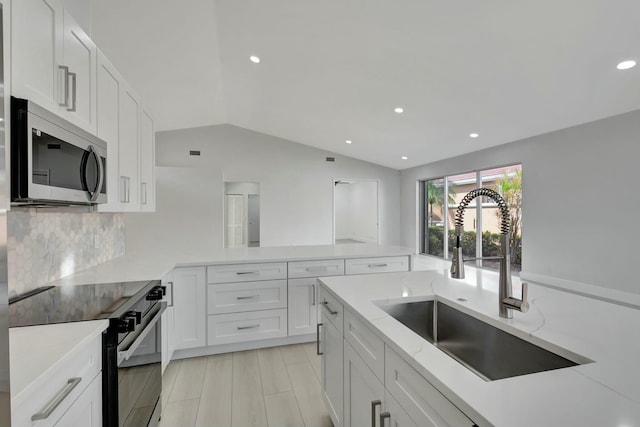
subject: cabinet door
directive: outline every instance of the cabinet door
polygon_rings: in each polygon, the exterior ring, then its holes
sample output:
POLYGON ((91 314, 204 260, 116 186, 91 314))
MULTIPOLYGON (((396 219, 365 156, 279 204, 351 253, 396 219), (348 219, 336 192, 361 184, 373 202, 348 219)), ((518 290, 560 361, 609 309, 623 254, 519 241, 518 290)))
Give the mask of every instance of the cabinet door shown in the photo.
POLYGON ((63 44, 63 7, 55 0, 21 0, 12 2, 11 18, 12 26, 12 47, 11 51, 12 81, 12 94, 17 97, 29 99, 49 110, 56 111, 59 107, 59 86, 62 82, 60 77, 65 74, 59 69, 63 44))
POLYGON ((141 112, 140 158, 140 199, 141 211, 146 212, 155 212, 155 136, 154 121, 148 112, 143 108, 141 112))
POLYGON ((384 399, 385 413, 389 415, 384 417, 383 423, 381 422, 379 427, 417 427, 417 424, 410 418, 406 412, 398 403, 388 391, 385 391, 385 401, 384 399))
POLYGON ((140 210, 139 197, 139 150, 140 128, 140 102, 138 97, 126 84, 120 95, 120 117, 118 161, 119 165, 119 186, 120 202, 122 207, 122 211, 129 212, 135 212, 140 210))
POLYGON ((322 323, 321 330, 321 344, 322 352, 321 363, 322 385, 323 398, 329 411, 330 416, 334 427, 343 427, 343 421, 343 338, 340 332, 336 329, 323 312, 321 316, 322 323))
POLYGON ((71 122, 91 133, 96 133, 96 81, 97 51, 96 46, 68 12, 64 11, 63 57, 61 63, 69 68, 65 90, 68 90, 69 106, 61 110, 65 118, 71 122))
POLYGON ((382 406, 384 398, 384 386, 378 379, 366 364, 357 354, 349 344, 344 342, 344 427, 362 427, 379 426, 378 422, 380 414, 383 410, 382 406))
POLYGON ((317 322, 317 286, 317 278, 306 278, 302 279, 288 279, 288 336, 308 334, 314 333, 317 322))
POLYGON ((55 425, 57 427, 102 427, 102 374, 100 373, 94 378, 89 386, 83 392, 62 417, 58 421, 55 425))
POLYGON ((107 142, 108 146, 107 175, 107 203, 97 206, 100 212, 121 212, 120 204, 119 153, 120 101, 122 91, 123 79, 115 68, 100 51, 97 53, 97 136, 107 142))
POLYGON ((173 300, 174 314, 175 338, 175 350, 202 347, 206 346, 206 323, 207 319, 206 308, 206 290, 205 267, 194 267, 192 268, 178 268, 174 270, 173 300))

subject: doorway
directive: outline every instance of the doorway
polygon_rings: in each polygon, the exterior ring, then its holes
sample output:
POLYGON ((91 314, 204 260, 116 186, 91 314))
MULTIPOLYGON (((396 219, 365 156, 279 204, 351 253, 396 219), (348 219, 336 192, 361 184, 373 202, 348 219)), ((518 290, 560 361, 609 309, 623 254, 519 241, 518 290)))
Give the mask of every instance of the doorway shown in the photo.
POLYGON ((379 239, 378 190, 379 181, 375 180, 334 179, 334 244, 377 243, 379 239))
POLYGON ((224 215, 224 246, 228 248, 239 247, 260 247, 260 184, 255 182, 225 182, 224 215))

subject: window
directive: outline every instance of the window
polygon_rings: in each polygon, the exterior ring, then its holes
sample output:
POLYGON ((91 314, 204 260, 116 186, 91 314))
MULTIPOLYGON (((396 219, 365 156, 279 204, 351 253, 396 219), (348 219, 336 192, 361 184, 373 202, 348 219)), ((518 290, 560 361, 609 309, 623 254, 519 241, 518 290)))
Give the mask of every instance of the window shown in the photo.
MULTIPOLYGON (((498 192, 506 201, 509 209, 510 235, 510 248, 512 271, 519 272, 521 268, 522 246, 521 242, 522 228, 522 165, 506 166, 428 180, 421 182, 421 253, 450 259, 455 242, 455 228, 454 221, 457 208, 464 197, 475 188, 484 187, 498 192)), ((500 213, 497 204, 490 198, 483 196, 475 199, 466 207, 464 217, 464 232, 461 243, 464 258, 473 258, 480 254, 484 257, 492 257, 501 255, 500 213)), ((498 270, 499 260, 478 260, 475 266, 498 270)))

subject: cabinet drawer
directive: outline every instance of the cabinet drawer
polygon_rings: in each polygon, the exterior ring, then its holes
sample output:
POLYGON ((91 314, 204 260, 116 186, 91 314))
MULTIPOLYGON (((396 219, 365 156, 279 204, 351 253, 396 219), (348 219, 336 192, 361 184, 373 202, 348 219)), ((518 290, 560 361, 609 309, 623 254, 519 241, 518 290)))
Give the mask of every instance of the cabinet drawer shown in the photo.
POLYGON ((214 315, 208 316, 208 345, 215 345, 258 340, 271 338, 284 337, 287 335, 287 309, 276 309, 251 312, 238 313, 214 315))
POLYGON ((345 263, 345 271, 347 275, 376 273, 409 271, 409 256, 401 256, 399 257, 387 257, 369 258, 347 259, 345 263))
POLYGON ((287 279, 287 263, 261 263, 259 264, 245 264, 225 265, 207 266, 207 283, 211 284, 220 283, 228 283, 265 280, 287 279))
POLYGON ((12 426, 19 427, 31 426, 44 427, 54 426, 95 378, 101 382, 102 356, 102 336, 100 335, 82 347, 77 349, 63 364, 47 372, 31 385, 29 394, 23 396, 17 404, 13 401, 12 414, 12 426), (31 420, 32 416, 41 411, 53 400, 70 389, 71 390, 54 411, 46 419, 35 422, 31 420))
POLYGON ((453 427, 474 426, 473 422, 468 418, 423 377, 388 346, 385 346, 385 387, 418 425, 428 427, 453 427))
POLYGON ((321 285, 319 293, 319 299, 321 310, 329 320, 337 329, 342 335, 343 331, 343 326, 344 312, 343 305, 321 285))
POLYGON ((287 280, 274 280, 268 281, 208 285, 208 314, 217 314, 272 309, 283 308, 287 307, 287 280))
POLYGON ((374 373, 382 383, 384 380, 384 342, 353 313, 349 310, 345 310, 344 329, 344 337, 358 354, 374 373))
POLYGON ((299 278, 316 277, 344 275, 344 259, 339 259, 337 260, 298 261, 288 263, 288 278, 299 278))

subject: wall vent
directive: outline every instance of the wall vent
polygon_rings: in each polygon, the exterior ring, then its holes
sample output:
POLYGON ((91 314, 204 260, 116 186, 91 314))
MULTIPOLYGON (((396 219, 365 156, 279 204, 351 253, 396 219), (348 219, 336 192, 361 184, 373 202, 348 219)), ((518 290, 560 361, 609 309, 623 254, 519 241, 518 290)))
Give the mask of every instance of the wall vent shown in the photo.
POLYGON ((189 153, 190 156, 199 156, 201 155, 201 151, 199 150, 190 150, 189 153))
POLYGON ((326 161, 329 162, 335 162, 335 157, 326 157, 326 161))

